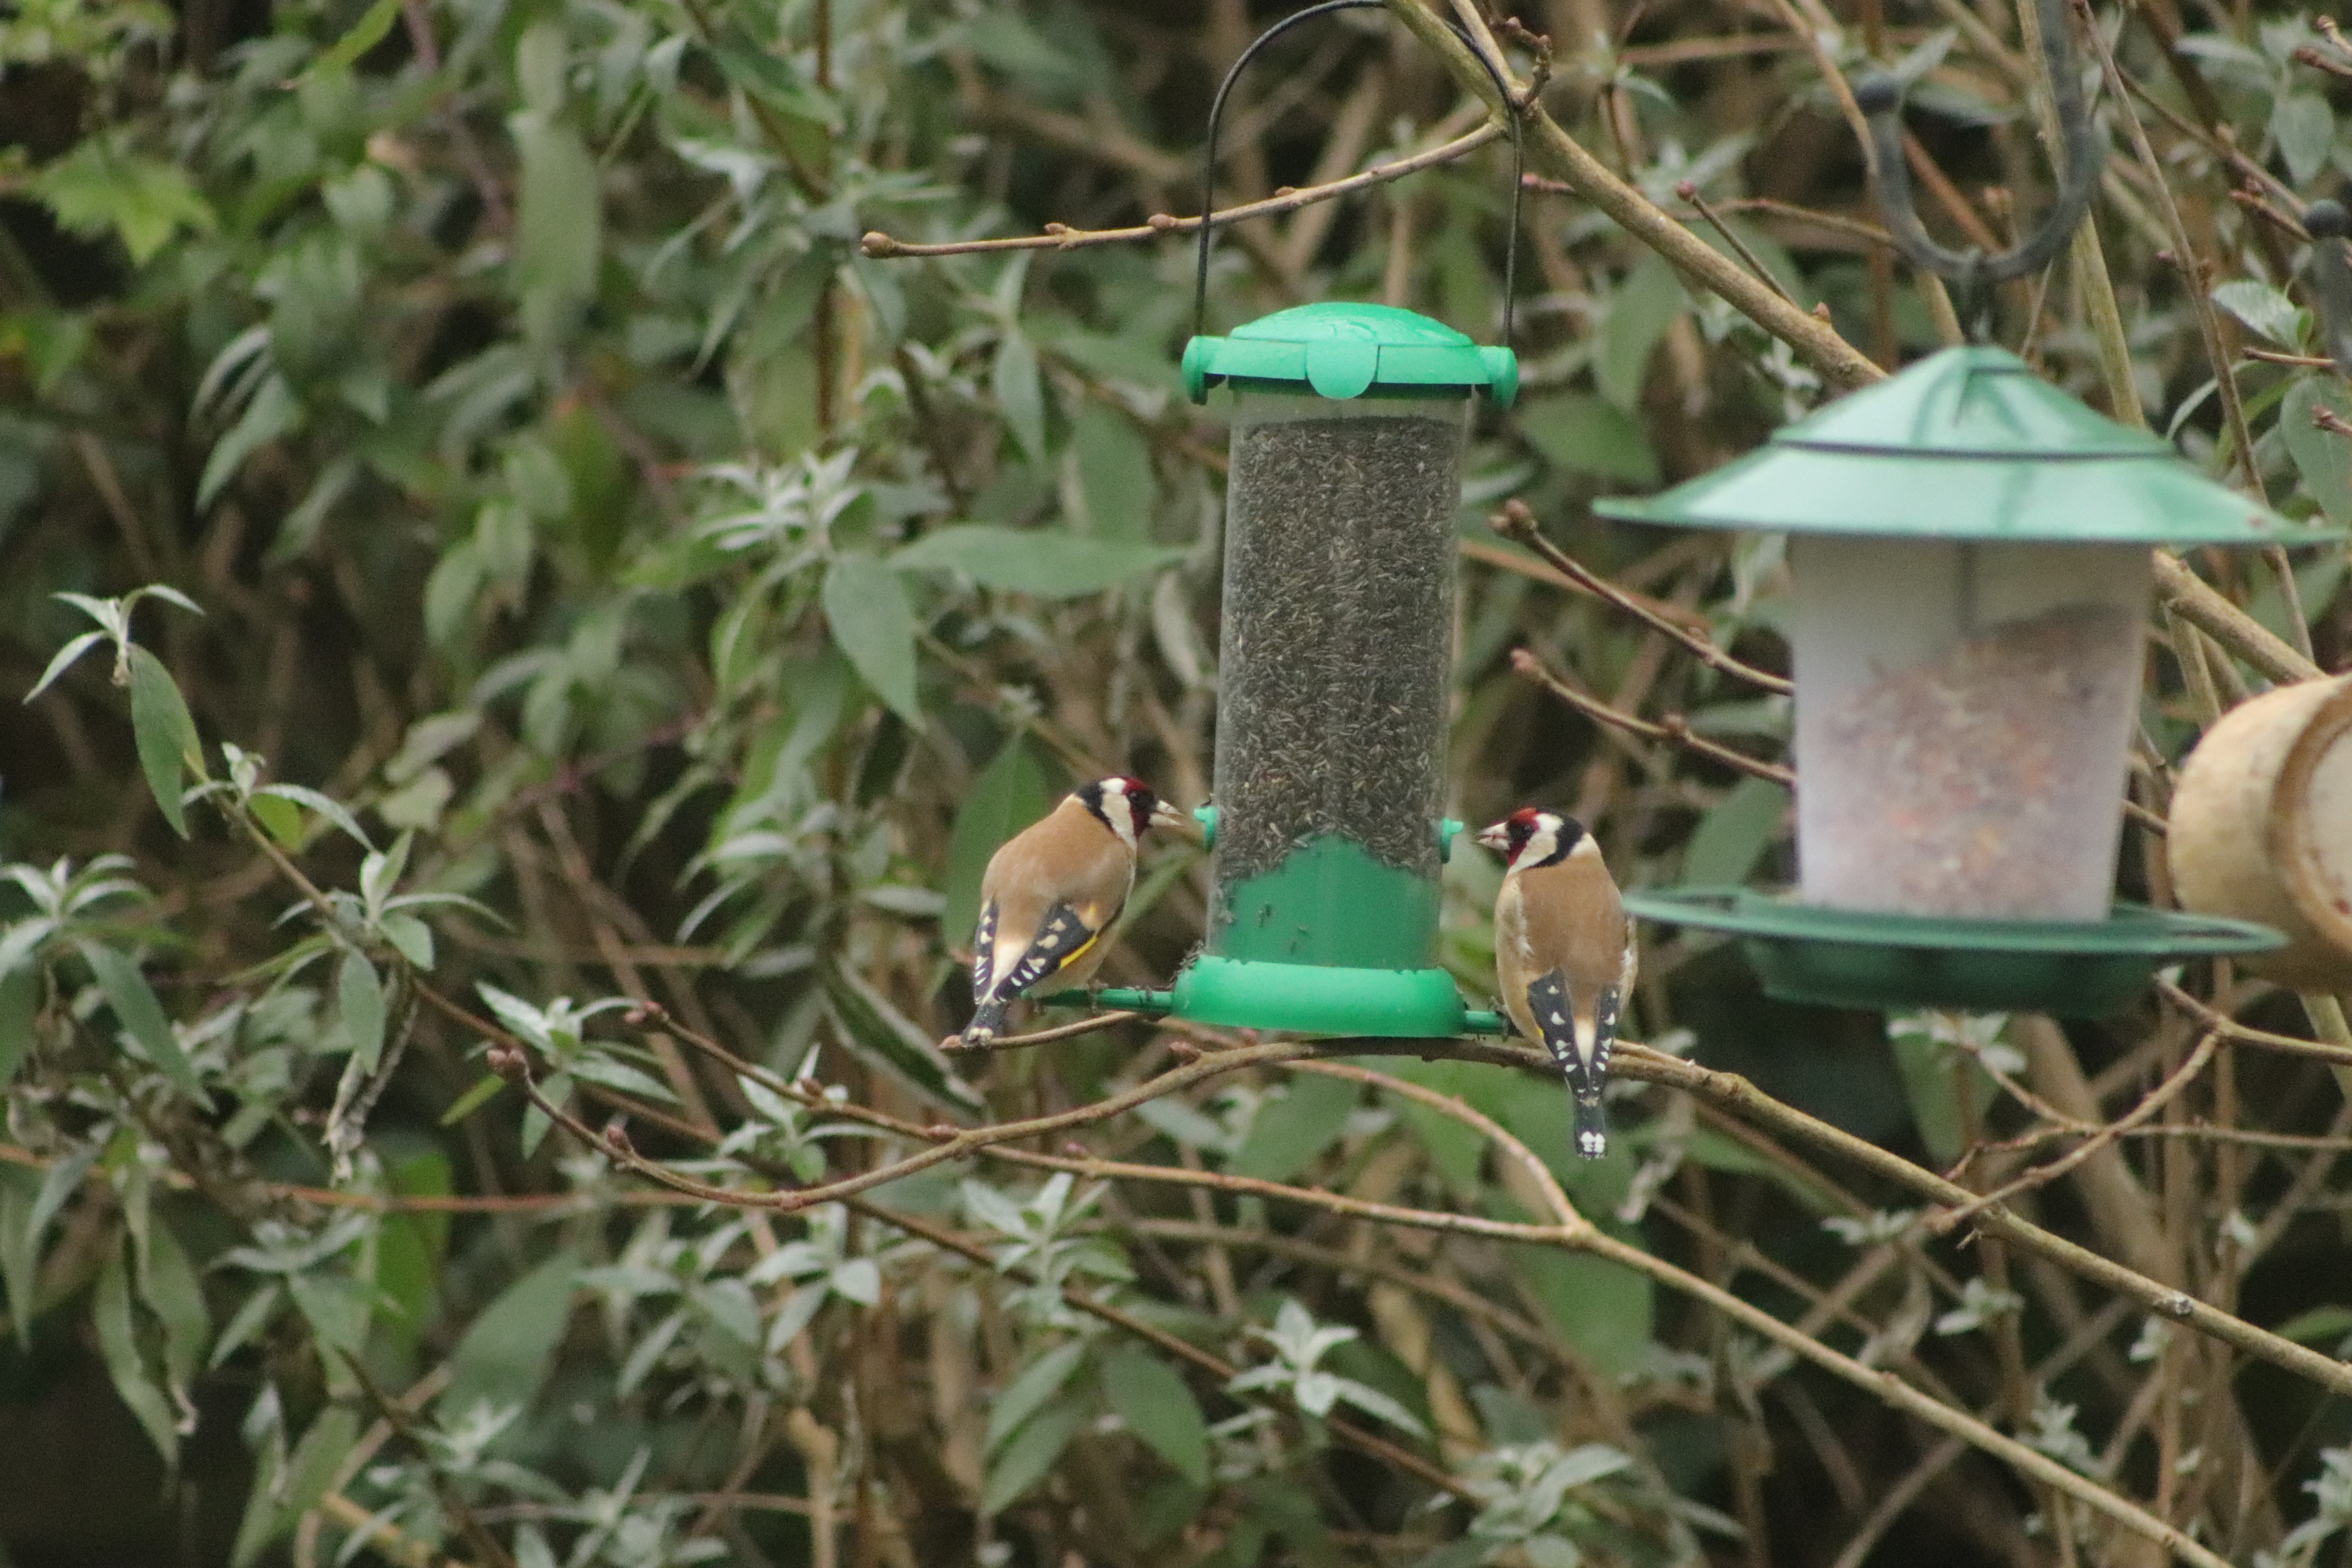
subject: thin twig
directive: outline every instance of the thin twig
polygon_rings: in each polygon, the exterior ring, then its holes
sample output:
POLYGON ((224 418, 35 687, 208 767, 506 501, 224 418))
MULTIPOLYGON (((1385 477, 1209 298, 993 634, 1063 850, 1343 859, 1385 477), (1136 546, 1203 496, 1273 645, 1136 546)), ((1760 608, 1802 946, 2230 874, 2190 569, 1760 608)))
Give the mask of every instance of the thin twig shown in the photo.
POLYGON ((1754 273, 1781 298, 1794 305, 1795 300, 1787 289, 1745 242, 1725 224, 1715 209, 1706 202, 1695 183, 1685 180, 1675 185, 1675 194, 1689 204, 1754 273))
POLYGON ((1586 591, 1652 626, 1714 668, 1775 694, 1788 695, 1794 691, 1792 681, 1745 664, 1689 628, 1657 613, 1551 542, 1543 533, 1531 508, 1513 499, 1489 518, 1489 526, 1497 533, 1528 548, 1586 591))
POLYGON ((2315 663, 2302 655, 2200 578, 2179 557, 2160 550, 2155 553, 2156 588, 2159 601, 2210 637, 2225 649, 2273 681, 2285 683, 2310 679, 2324 673, 2315 663))
MULTIPOLYGON (((2263 1329, 2113 1259, 2035 1226, 2004 1205, 1993 1205, 1975 1216, 1977 1226, 2093 1283, 2131 1298, 2157 1314, 2341 1394, 2352 1394, 2352 1366, 2263 1329)), ((1765 1095, 1742 1076, 1713 1069, 1621 1041, 1612 1069, 1623 1078, 1684 1089, 1788 1136, 1834 1152, 1939 1205, 1968 1203, 1978 1195, 1884 1149, 1765 1095)), ((1526 1051, 1529 1070, 1542 1070, 1539 1052, 1526 1051)))
POLYGON ((2352 1065, 2352 1048, 2258 1029, 2240 1023, 2159 975, 2157 983, 2158 991, 2167 1002, 2196 1017, 2202 1026, 2226 1035, 2234 1042, 2344 1065, 2352 1065))
POLYGON ((2213 1058, 2223 1032, 2208 1030, 2182 1066, 2123 1117, 2091 1132, 2079 1146, 2060 1158, 2029 1171, 1985 1194, 1930 1216, 1926 1223, 1933 1233, 1943 1236, 1973 1220, 1989 1207, 2036 1189, 2075 1168, 2123 1134, 2145 1122, 2198 1077, 2213 1058))
POLYGON ((1717 294, 1768 332, 1786 342, 1833 387, 1843 390, 1876 382, 1885 373, 1828 323, 1778 296, 1724 253, 1718 252, 1587 151, 1538 102, 1518 106, 1504 100, 1481 63, 1429 0, 1387 0, 1389 10, 1444 62, 1458 87, 1478 97, 1496 116, 1521 115, 1528 162, 1569 185, 1574 195, 1606 216, 1630 237, 1657 251, 1696 283, 1717 294))
POLYGON ((1515 672, 1547 689, 1591 719, 1642 737, 1677 745, 1748 774, 1794 788, 1795 773, 1790 767, 1748 756, 1692 731, 1685 717, 1677 713, 1654 721, 1630 714, 1580 690, 1547 668, 1532 652, 1523 648, 1512 650, 1511 662, 1515 672))
POLYGON ((2230 359, 2202 268, 2163 165, 2154 149, 2118 69, 2105 34, 2084 0, 2076 0, 2088 19, 2083 30, 2099 59, 2115 104, 2142 166, 2155 190, 2172 240, 2174 253, 2211 367, 2228 426, 2249 493, 2258 502, 2267 502, 2243 404, 2235 384, 2230 359))
POLYGON ((980 1054, 1026 1047, 1097 1032, 1144 1016, 1139 1012, 1114 1009, 1071 1023, 1025 1034, 995 1037, 980 1043, 968 1042, 961 1035, 949 1035, 937 1043, 941 1052, 980 1054))
MULTIPOLYGON (((870 258, 898 258, 1045 248, 1066 250, 1151 239, 1170 235, 1197 232, 1202 219, 1155 213, 1144 225, 1100 230, 1085 230, 1053 223, 1041 234, 975 240, 924 243, 903 241, 879 230, 866 232, 860 239, 860 253, 870 258)), ((1249 218, 1280 215, 1457 160, 1504 135, 1501 126, 1491 122, 1469 133, 1423 152, 1326 184, 1291 190, 1213 214, 1211 226, 1220 227, 1249 218)))

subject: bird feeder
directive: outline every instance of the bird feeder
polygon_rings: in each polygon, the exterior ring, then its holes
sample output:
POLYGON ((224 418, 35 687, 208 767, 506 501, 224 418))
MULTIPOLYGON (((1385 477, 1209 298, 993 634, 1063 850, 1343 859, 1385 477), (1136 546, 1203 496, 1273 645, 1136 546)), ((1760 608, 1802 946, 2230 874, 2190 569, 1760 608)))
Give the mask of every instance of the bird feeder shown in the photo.
MULTIPOLYGON (((2284 939, 2243 921, 2112 905, 2111 897, 2151 595, 2151 546, 2252 546, 2317 542, 2333 531, 2300 527, 2203 478, 2152 433, 2118 425, 2039 379, 2014 354, 1985 345, 1951 348, 1779 432, 1759 451, 1647 502, 1601 503, 1604 515, 1662 523, 1791 533, 1800 889, 1794 899, 1747 889, 1672 889, 1627 900, 1637 915, 1740 934, 1769 994, 1790 999, 1864 1006, 1927 1006, 2094 1015, 2115 1011, 2144 987, 2158 963, 2191 956, 2263 952, 2284 939)), ((1884 215, 1895 243, 1920 270, 1948 279, 1971 316, 1990 304, 1991 285, 2040 272, 2065 245, 2097 188, 2101 145, 2084 98, 2065 0, 2035 0, 2062 161, 2053 208, 2036 230, 2000 255, 1945 250, 1929 237, 1910 199, 1897 79, 1878 72, 1855 82, 1884 215)))
POLYGON ((1440 821, 1453 635, 1456 515, 1469 399, 1482 392, 1507 406, 1516 391, 1516 359, 1407 310, 1330 302, 1296 308, 1188 345, 1182 369, 1195 401, 1221 384, 1234 391, 1226 516, 1218 721, 1213 771, 1213 902, 1205 951, 1179 976, 1172 1002, 1182 1016, 1258 1027, 1412 1037, 1458 1034, 1465 1023, 1454 981, 1435 962, 1440 869, 1455 826, 1440 821))
MULTIPOLYGON (((1437 956, 1441 867, 1460 824, 1441 819, 1455 595, 1456 515, 1470 404, 1479 395, 1508 407, 1518 387, 1516 356, 1405 309, 1337 301, 1301 305, 1213 336, 1203 331, 1210 230, 1202 226, 1198 253, 1194 332, 1182 356, 1182 378, 1194 403, 1227 388, 1232 406, 1213 809, 1199 813, 1209 830, 1213 892, 1205 942, 1167 992, 1108 991, 1099 1001, 1213 1024, 1318 1034, 1435 1038, 1505 1028, 1496 1014, 1470 1011, 1437 956)), ((1379 9, 1380 0, 1328 0, 1276 24, 1237 59, 1212 106, 1205 168, 1214 171, 1216 126, 1233 80, 1266 43, 1294 24, 1344 9, 1379 9)), ((1513 120, 1512 231, 1517 227, 1518 124, 1513 120)), ((1506 265, 1504 339, 1510 338, 1511 268, 1506 265)), ((1202 213, 1215 210, 1204 180, 1202 213)))
POLYGON ((2294 682, 2238 705, 2207 731, 2180 771, 2171 802, 2167 851, 2175 892, 2185 908, 2255 920, 2286 933, 2285 947, 2247 961, 2253 973, 2304 991, 2352 993, 2352 675, 2294 682))
POLYGON ((1794 999, 1865 1005, 1927 1005, 2097 1015, 2123 1005, 2164 961, 2275 947, 2278 934, 2244 921, 2110 905, 2132 734, 2137 721, 2153 546, 2299 544, 2332 532, 2296 525, 2201 477, 2159 437, 2114 423, 2042 381, 2005 350, 1951 348, 1775 434, 1760 450, 1648 501, 1601 502, 1604 514, 1653 523, 1790 532, 1800 882, 1794 900, 1746 889, 1682 889, 1635 896, 1628 906, 1649 919, 1740 933, 1769 993, 1794 999))

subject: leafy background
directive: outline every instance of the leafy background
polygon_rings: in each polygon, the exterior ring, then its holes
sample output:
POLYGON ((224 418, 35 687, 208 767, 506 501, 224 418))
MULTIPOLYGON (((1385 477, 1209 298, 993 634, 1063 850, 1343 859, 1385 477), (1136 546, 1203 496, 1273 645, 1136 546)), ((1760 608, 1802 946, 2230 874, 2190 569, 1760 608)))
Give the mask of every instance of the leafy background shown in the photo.
MULTIPOLYGON (((622 1175, 485 1067, 486 1041, 526 1047, 545 1095, 677 1168, 725 1184, 852 1173, 921 1147, 919 1131, 1066 1110, 1171 1066, 1187 1042, 1135 1025, 980 1062, 941 1057, 985 857, 1072 782, 1116 768, 1204 800, 1213 711, 1222 431, 1177 385, 1192 253, 1179 241, 908 258, 865 254, 863 233, 938 243, 1192 211, 1206 97, 1273 6, 1080 0, 20 0, 0 25, 0 1556, 17 1563, 927 1563, 2152 1562, 2132 1538, 1629 1268, 1570 1252, 1346 1219, 1314 1203, 957 1162, 798 1215, 707 1205, 622 1175)), ((1273 1066, 1214 1076, 1085 1130, 1090 1154, 1500 1220, 1540 1208, 1527 1172, 1433 1102, 1455 1095, 1536 1152, 1606 1232, 1994 1424, 2242 1561, 2334 1562, 2352 1524, 2352 1415, 2314 1385, 2210 1349, 2044 1261, 1918 1231, 1901 1189, 1677 1091, 1625 1084, 1610 1161, 1573 1163, 1558 1087, 1487 1063, 1381 1058, 1386 1084, 1273 1066)), ((1521 647, 1601 699, 1769 760, 1789 712, 1495 537, 1486 515, 1517 498, 1579 559, 1746 660, 1785 668, 1779 544, 1600 524, 1588 502, 1707 469, 1826 395, 1819 370, 1581 203, 1536 190, 1521 236, 1523 402, 1477 423, 1465 489, 1451 811, 1476 822, 1530 800, 1576 810, 1629 884, 1777 879, 1791 869, 1785 788, 1570 710, 1511 668, 1521 647)), ((1650 199, 1694 219, 1693 191, 1795 301, 1885 364, 1935 346, 1930 302, 1880 244, 1832 73, 1899 61, 1922 160, 1951 176, 1938 231, 1991 237, 2044 197, 2013 25, 1999 5, 1551 2, 1516 9, 1553 44, 1550 112, 1650 199)), ((2253 472, 2285 511, 2352 521, 2352 401, 2314 348, 2294 213, 2352 169, 2343 52, 2310 13, 2161 1, 2104 17, 2162 162, 2151 174, 2117 124, 2095 219, 2139 401, 2212 472, 2253 472), (2219 384, 2197 315, 2207 283, 2229 363, 2219 384)), ((1639 1034, 1936 1170, 2045 1114, 2109 1118, 2180 1062, 2190 1032, 2157 1005, 2098 1025, 1852 1015, 1766 1002, 1729 951, 1651 933, 1639 1034)), ((2343 1099, 2325 1060, 2237 1048, 2137 1138, 2017 1203, 2043 1226, 2324 1352, 2352 1332, 2343 1099)), ((1213 269, 1220 321, 1323 297, 1390 299, 1492 339, 1499 315, 1508 163, 1494 146, 1363 195, 1230 232, 1213 269)), ((1286 40, 1236 100, 1221 185, 1236 200, 1328 179, 1475 129, 1485 110, 1388 18, 1351 16, 1286 40)), ((2266 677, 2171 619, 2151 660, 2139 791, 2152 811, 2201 725, 2266 677)), ((2260 623, 2339 668, 2352 637, 2342 550, 2198 563, 2260 623)), ((2001 294, 1995 331, 2068 388, 2114 407, 2079 272, 2001 294)), ((1150 850, 1111 980, 1163 979, 1201 927, 1204 858, 1173 840, 1150 850)), ((1478 993, 1497 867, 1472 853, 1448 867, 1446 959, 1478 993)), ((2295 997, 2193 975, 2252 1025, 2308 1037, 2295 997)), ((2159 842, 2132 828, 2123 890, 2165 898, 2159 842)), ((1979 1150, 1968 1179, 1989 1185, 2023 1156, 1979 1150)))

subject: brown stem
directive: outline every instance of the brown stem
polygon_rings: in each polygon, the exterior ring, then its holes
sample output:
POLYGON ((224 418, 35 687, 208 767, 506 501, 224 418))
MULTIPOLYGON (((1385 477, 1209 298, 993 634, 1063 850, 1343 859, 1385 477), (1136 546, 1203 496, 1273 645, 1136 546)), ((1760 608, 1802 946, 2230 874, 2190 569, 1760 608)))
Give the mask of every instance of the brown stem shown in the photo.
POLYGON ((1545 537, 1531 508, 1514 499, 1489 518, 1489 526, 1499 534, 1530 549, 1585 591, 1654 626, 1710 667, 1770 692, 1788 696, 1795 689, 1790 680, 1748 666, 1719 648, 1697 631, 1653 609, 1639 596, 1631 595, 1575 559, 1545 537))
MULTIPOLYGON (((924 243, 903 241, 881 231, 868 231, 860 240, 861 253, 870 258, 892 258, 1040 248, 1070 249, 1144 240, 1199 230, 1201 218, 1156 214, 1143 226, 1088 231, 1060 224, 1048 225, 1044 234, 967 241, 924 243)), ((1212 226, 1220 227, 1249 218, 1283 214, 1403 177, 1423 169, 1453 162, 1503 136, 1502 127, 1491 123, 1434 148, 1326 184, 1281 192, 1270 197, 1218 211, 1210 217, 1212 226)))
POLYGON ((1515 649, 1510 658, 1515 671, 1596 721, 1643 737, 1680 746, 1741 772, 1793 788, 1795 776, 1792 768, 1748 756, 1693 731, 1683 714, 1670 714, 1663 721, 1651 721, 1627 712, 1583 692, 1545 667, 1538 658, 1527 649, 1515 649))
POLYGON ((1602 213, 1633 238, 1656 250, 1689 278, 1719 295, 1770 334, 1787 342, 1834 388, 1848 390, 1880 379, 1884 372, 1825 322, 1780 297, 1730 258, 1709 246, 1584 149, 1538 102, 1523 106, 1505 101, 1482 65, 1429 0, 1387 0, 1389 9, 1444 61, 1459 87, 1478 96, 1497 117, 1517 114, 1523 119, 1526 148, 1530 163, 1569 185, 1576 195, 1602 213))

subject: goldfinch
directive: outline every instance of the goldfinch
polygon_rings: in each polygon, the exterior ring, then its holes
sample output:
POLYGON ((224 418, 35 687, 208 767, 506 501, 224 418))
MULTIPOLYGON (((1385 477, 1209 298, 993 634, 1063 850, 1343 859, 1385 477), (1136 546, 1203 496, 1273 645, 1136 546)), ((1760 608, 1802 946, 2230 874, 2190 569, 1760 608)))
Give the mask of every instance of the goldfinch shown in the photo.
POLYGON ((1607 1142, 1602 1095, 1622 1005, 1635 981, 1638 955, 1621 895, 1594 842, 1579 823, 1562 815, 1530 808, 1520 810, 1479 833, 1478 842, 1504 852, 1508 863, 1495 912, 1496 959, 1504 1007, 1522 1036, 1543 1044, 1558 1065, 1574 1099, 1576 1152, 1584 1158, 1601 1158, 1607 1142))
POLYGON ((1149 826, 1173 826, 1182 819, 1145 784, 1129 777, 1111 777, 1086 784, 1063 799, 1051 813, 999 847, 984 870, 973 950, 972 989, 977 1012, 961 1037, 966 1047, 982 1045, 997 1035, 1011 1003, 1050 977, 1066 988, 1084 984, 1106 955, 1100 939, 1123 908, 1133 885, 1139 837, 1149 826))

